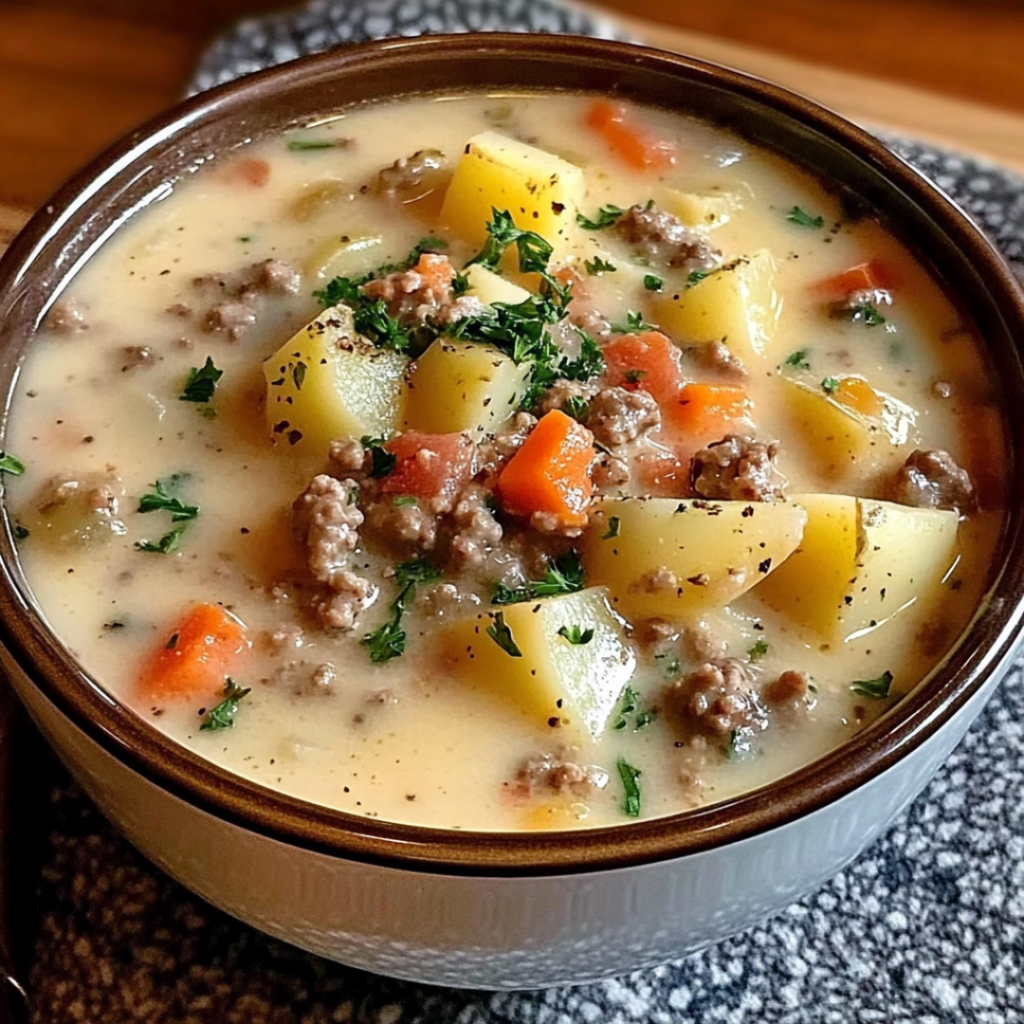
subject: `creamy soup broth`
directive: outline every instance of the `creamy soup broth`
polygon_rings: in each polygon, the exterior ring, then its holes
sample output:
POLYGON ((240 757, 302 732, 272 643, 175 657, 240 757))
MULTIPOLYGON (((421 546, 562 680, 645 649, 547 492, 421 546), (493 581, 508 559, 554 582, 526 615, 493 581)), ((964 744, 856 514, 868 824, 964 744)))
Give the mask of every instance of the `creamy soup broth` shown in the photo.
MULTIPOLYGON (((23 567, 51 628, 109 691, 180 743, 241 776, 317 803, 387 820, 472 829, 562 828, 625 822, 720 800, 789 773, 843 743, 920 681, 962 631, 980 601, 999 520, 1000 421, 972 325, 886 229, 783 160, 706 124, 647 108, 612 112, 610 132, 588 96, 437 98, 345 112, 212 158, 109 240, 59 298, 22 369, 6 446, 27 468, 5 479, 23 567), (477 505, 501 533, 462 534, 484 554, 462 551, 452 507, 431 516, 439 535, 433 545, 402 539, 391 508, 427 507, 359 466, 304 435, 296 441, 287 408, 268 422, 268 359, 322 309, 312 292, 402 261, 423 237, 460 272, 482 245, 454 228, 443 198, 469 141, 487 131, 520 141, 583 170, 577 208, 569 204, 549 267, 574 284, 567 320, 548 329, 577 357, 581 323, 602 350, 656 326, 671 340, 681 380, 741 388, 748 404, 726 426, 670 427, 661 397, 661 426, 630 419, 620 402, 654 387, 650 371, 625 367, 540 398, 594 436, 594 495, 573 506, 584 527, 524 512, 494 483, 534 423, 493 418, 465 435, 477 464, 493 459, 477 505), (499 680, 475 674, 475 649, 517 661, 500 643, 503 623, 516 638, 515 604, 491 604, 496 584, 522 597, 549 561, 581 554, 587 588, 609 573, 601 544, 628 546, 629 514, 615 504, 643 494, 687 504, 681 514, 709 521, 716 505, 742 502, 757 525, 764 507, 800 508, 800 495, 844 495, 948 516, 901 538, 946 552, 907 570, 896 550, 877 556, 911 577, 909 606, 832 628, 770 586, 810 536, 800 517, 786 526, 796 537, 748 590, 742 570, 683 579, 658 566, 599 601, 605 633, 561 637, 580 651, 608 639, 614 691, 583 725, 583 708, 521 699, 499 680), (244 627, 239 653, 205 690, 176 693, 148 686, 146 676, 198 602, 229 610, 244 627), (292 507, 317 475, 357 485, 351 496, 367 515, 343 569, 367 582, 354 607, 311 564, 309 525, 292 507), (757 253, 771 265, 767 290, 753 278, 745 285, 754 332, 711 353, 686 295, 720 276, 748 272, 757 253), (690 464, 728 435, 760 441, 765 494, 731 494, 736 460, 718 475, 690 464), (402 582, 393 567, 416 559, 442 574, 410 586, 404 604, 405 652, 375 664, 363 638, 388 622, 402 582), (945 453, 970 474, 969 492, 922 475, 904 467, 914 451, 945 453), (639 168, 625 161, 615 125, 673 147, 639 168), (741 587, 731 603, 685 605, 658 615, 665 592, 741 587), (208 402, 180 400, 191 373, 209 361, 222 373, 208 402), (397 191, 379 172, 423 149, 444 154, 416 180, 399 167, 397 191), (249 692, 226 710, 226 727, 199 729, 226 697, 224 675, 249 692), (155 486, 199 514, 175 520, 174 506, 138 511, 155 486), (691 243, 659 240, 658 212, 691 243), (852 441, 830 444, 837 417, 849 419, 852 441), (595 420, 602 393, 617 386, 608 420, 595 420), (885 269, 854 280, 838 276, 866 264, 885 269), (618 220, 596 228, 607 206, 619 209, 618 220)), ((812 562, 788 581, 815 603, 828 575, 812 562)), ((492 270, 532 292, 544 287, 506 253, 492 270)), ((862 599, 846 584, 830 613, 836 619, 862 599)), ((278 379, 302 388, 286 352, 278 379)), ((884 591, 886 567, 875 561, 870 586, 884 591)))

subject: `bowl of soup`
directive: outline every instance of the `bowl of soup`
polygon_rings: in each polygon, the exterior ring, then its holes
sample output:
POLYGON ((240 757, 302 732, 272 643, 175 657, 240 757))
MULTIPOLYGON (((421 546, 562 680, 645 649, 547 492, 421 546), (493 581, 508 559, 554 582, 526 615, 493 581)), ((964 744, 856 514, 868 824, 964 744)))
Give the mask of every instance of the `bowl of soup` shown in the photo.
POLYGON ((806 100, 734 71, 625 44, 582 39, 489 35, 378 42, 298 61, 193 98, 104 153, 37 215, 0 264, 3 389, 3 665, 37 722, 96 803, 151 860, 215 905, 287 941, 353 966, 434 983, 505 989, 574 982, 651 966, 736 932, 824 881, 874 839, 926 783, 992 693, 1016 648, 1022 595, 1020 447, 1024 305, 1019 287, 981 232, 937 190, 865 133, 806 100))

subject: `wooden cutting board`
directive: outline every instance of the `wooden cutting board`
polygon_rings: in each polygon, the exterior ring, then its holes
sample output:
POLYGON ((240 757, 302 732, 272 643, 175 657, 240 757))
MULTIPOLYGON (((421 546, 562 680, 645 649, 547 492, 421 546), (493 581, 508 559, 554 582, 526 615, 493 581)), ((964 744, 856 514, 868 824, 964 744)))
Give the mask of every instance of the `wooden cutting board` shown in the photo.
MULTIPOLYGON (((627 33, 653 45, 736 67, 776 82, 811 97, 863 125, 883 128, 966 152, 987 157, 1024 174, 1024 116, 890 82, 825 67, 718 37, 617 14, 613 16, 627 33)), ((5 246, 33 211, 0 201, 0 248, 5 246)))

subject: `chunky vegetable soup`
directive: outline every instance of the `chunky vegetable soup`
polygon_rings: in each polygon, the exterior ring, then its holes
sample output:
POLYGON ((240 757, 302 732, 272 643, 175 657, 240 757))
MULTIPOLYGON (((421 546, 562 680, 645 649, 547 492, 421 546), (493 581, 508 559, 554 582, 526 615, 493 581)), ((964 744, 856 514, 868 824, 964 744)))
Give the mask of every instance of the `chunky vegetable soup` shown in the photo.
POLYGON ((998 402, 970 322, 870 211, 740 138, 698 121, 587 96, 456 96, 350 110, 216 156, 111 239, 52 307, 22 373, 3 465, 20 557, 51 627, 109 690, 179 742, 248 779, 355 814, 465 829, 544 829, 626 822, 720 800, 788 773, 842 743, 919 683, 961 633, 980 600, 1000 520, 1003 437, 998 402))

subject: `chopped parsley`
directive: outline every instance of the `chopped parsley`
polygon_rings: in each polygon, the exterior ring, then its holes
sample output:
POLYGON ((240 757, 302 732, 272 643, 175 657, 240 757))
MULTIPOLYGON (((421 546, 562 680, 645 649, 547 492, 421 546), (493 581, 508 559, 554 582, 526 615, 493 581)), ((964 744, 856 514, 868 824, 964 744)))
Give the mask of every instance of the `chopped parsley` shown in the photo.
POLYGON ((590 404, 583 397, 576 395, 571 395, 565 401, 563 407, 563 411, 572 418, 580 422, 586 419, 590 411, 590 404))
POLYGON ((135 549, 143 552, 167 554, 177 549, 181 536, 185 531, 185 526, 179 526, 166 533, 156 542, 144 540, 135 543, 135 549))
MULTIPOLYGON (((206 360, 203 366, 199 368, 191 368, 179 400, 197 403, 208 403, 213 397, 218 383, 224 372, 215 366, 211 357, 207 356, 206 360)), ((305 371, 305 364, 299 364, 305 371)), ((301 388, 301 383, 297 383, 297 388, 301 388)))
POLYGON ((195 505, 186 505, 172 493, 183 478, 182 474, 176 474, 164 480, 158 479, 153 485, 153 491, 140 497, 137 512, 142 513, 165 511, 170 513, 172 522, 185 522, 196 518, 201 510, 195 505))
POLYGON ((748 650, 747 654, 751 662, 757 661, 768 653, 770 645, 763 637, 759 637, 755 642, 748 650))
POLYGON ((611 727, 617 731, 624 731, 629 725, 632 718, 632 731, 638 731, 651 723, 656 716, 656 709, 640 709, 640 695, 628 683, 622 693, 619 709, 619 714, 611 727))
POLYGON ((381 627, 363 637, 359 643, 368 648, 371 661, 381 663, 403 654, 407 637, 401 623, 407 603, 417 585, 441 579, 442 571, 421 558, 396 564, 394 576, 400 590, 391 605, 391 616, 381 627))
POLYGON ((648 375, 647 371, 640 369, 629 369, 624 372, 623 377, 625 382, 634 385, 641 383, 639 382, 648 375))
POLYGON ((641 808, 641 796, 639 782, 641 771, 630 764, 620 757, 617 762, 618 772, 623 785, 624 797, 622 808, 626 815, 634 818, 639 816, 641 808))
POLYGON ((616 272, 616 267, 611 263, 598 256, 591 260, 584 260, 584 266, 589 276, 596 276, 605 273, 609 273, 616 272))
POLYGON ((226 677, 223 692, 225 699, 212 708, 205 716, 200 726, 200 731, 216 731, 233 727, 235 717, 239 709, 239 701, 251 692, 251 688, 244 688, 237 685, 230 677, 226 677))
POLYGON ((714 270, 696 269, 689 272, 687 279, 687 287, 691 287, 697 284, 701 281, 715 273, 714 270))
POLYGON ((893 676, 892 671, 886 670, 880 677, 869 680, 857 680, 850 684, 850 689, 854 692, 875 699, 885 699, 889 697, 893 676))
POLYGON ((567 640, 570 644, 577 645, 584 645, 590 642, 594 638, 594 628, 587 628, 582 631, 579 625, 575 624, 570 626, 563 626, 558 629, 557 634, 567 640))
POLYGON ((16 539, 23 540, 30 536, 30 530, 19 523, 14 526, 13 532, 16 539))
POLYGON ((810 369, 810 364, 808 360, 809 349, 803 348, 792 352, 784 361, 785 366, 801 369, 810 369))
POLYGON ((879 311, 876 306, 870 303, 864 303, 852 307, 850 313, 851 320, 863 322, 867 326, 878 326, 886 323, 886 319, 879 311))
POLYGON ((368 475, 373 478, 380 478, 388 475, 394 470, 397 463, 397 456, 384 448, 384 438, 375 438, 364 435, 360 440, 364 448, 371 454, 371 467, 368 475))
POLYGON ((824 220, 823 216, 819 216, 813 217, 797 206, 793 206, 789 211, 786 218, 789 221, 801 227, 814 228, 821 229, 824 225, 824 220))
POLYGON ((653 274, 645 274, 643 280, 643 285, 646 290, 657 292, 662 290, 663 286, 663 280, 659 277, 653 274))
POLYGON ((512 635, 511 630, 505 622, 503 612, 497 612, 494 617, 494 621, 486 630, 488 636, 503 650, 511 657, 518 658, 523 656, 512 635))
POLYGON ((288 142, 287 147, 289 151, 297 152, 323 150, 337 148, 339 144, 337 141, 327 140, 301 139, 293 139, 288 142))
POLYGON ((648 323, 644 320, 641 313, 633 310, 628 310, 625 324, 613 324, 610 329, 614 333, 625 334, 656 329, 656 326, 648 323))
POLYGON ((595 218, 591 219, 578 212, 576 216, 577 224, 585 230, 593 231, 606 229, 618 221, 627 212, 622 208, 611 204, 607 204, 600 207, 595 218))
POLYGON ((839 390, 840 384, 840 379, 830 376, 824 378, 821 382, 822 389, 829 395, 835 394, 839 390))
POLYGON ((578 554, 575 549, 571 549, 551 563, 543 580, 529 581, 519 588, 512 588, 500 583, 496 584, 492 598, 492 604, 501 605, 513 604, 541 597, 555 596, 577 592, 583 589, 584 577, 582 565, 578 554))
POLYGON ((8 452, 0 450, 0 473, 6 473, 15 476, 21 476, 25 471, 25 465, 14 455, 8 452))
POLYGON ((415 506, 417 503, 417 497, 410 495, 398 495, 393 500, 393 507, 400 507, 415 506))
POLYGON ((611 516, 608 520, 608 527, 606 533, 601 536, 603 540, 613 539, 619 536, 620 522, 620 517, 616 516, 611 516))

